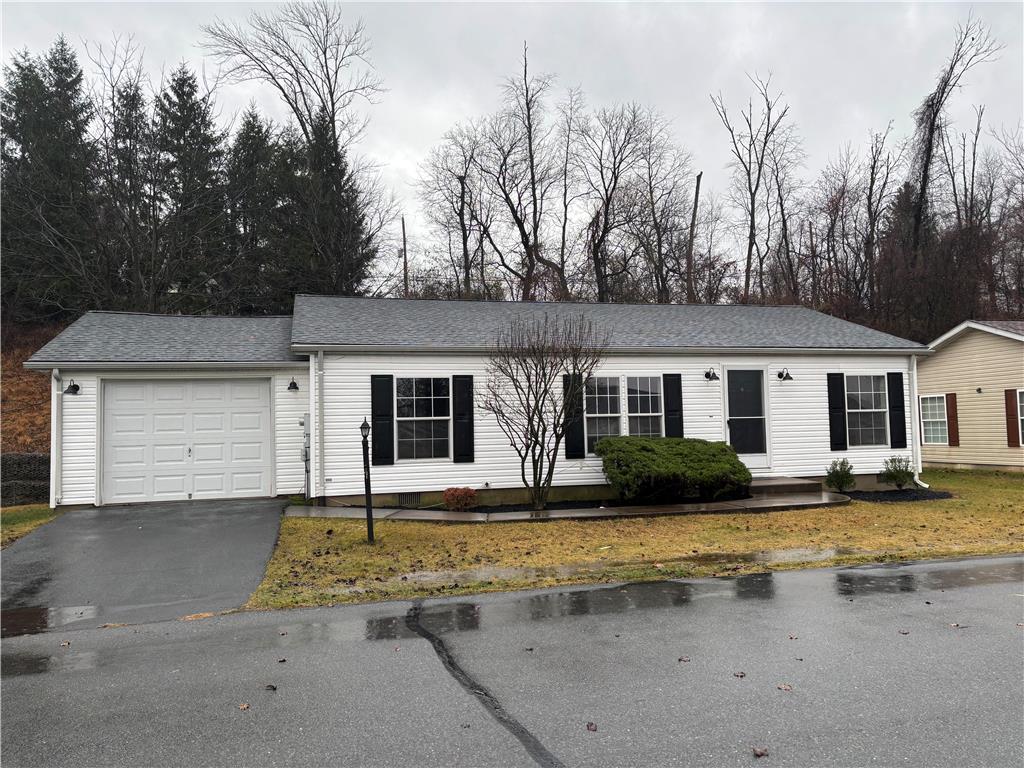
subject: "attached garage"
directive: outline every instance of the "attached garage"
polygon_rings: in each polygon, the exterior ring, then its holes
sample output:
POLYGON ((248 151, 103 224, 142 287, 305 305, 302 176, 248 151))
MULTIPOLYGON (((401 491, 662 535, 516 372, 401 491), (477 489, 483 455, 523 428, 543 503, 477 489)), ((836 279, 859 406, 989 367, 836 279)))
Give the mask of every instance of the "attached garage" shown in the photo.
POLYGON ((110 380, 103 383, 101 455, 102 467, 100 494, 103 503, 223 498, 265 497, 271 495, 273 441, 272 437, 270 380, 261 378, 230 379, 110 380))
POLYGON ((306 479, 305 418, 310 409, 309 360, 290 353, 291 317, 258 317, 174 316, 90 311, 39 351, 26 366, 51 372, 51 506, 87 504, 99 506, 131 503, 268 497, 304 493, 306 479))

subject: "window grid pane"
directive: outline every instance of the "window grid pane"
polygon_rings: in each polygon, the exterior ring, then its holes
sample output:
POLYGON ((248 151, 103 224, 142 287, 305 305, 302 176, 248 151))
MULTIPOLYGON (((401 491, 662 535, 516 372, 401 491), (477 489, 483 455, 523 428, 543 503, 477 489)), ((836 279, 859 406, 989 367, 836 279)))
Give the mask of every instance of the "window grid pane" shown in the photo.
POLYGON ((629 432, 630 436, 655 437, 663 436, 662 425, 662 417, 661 376, 652 376, 650 377, 627 377, 627 405, 629 417, 629 432))
POLYGON ((886 409, 886 385, 884 376, 860 375, 846 376, 846 383, 848 430, 848 440, 850 447, 871 446, 887 446, 886 409))
POLYGON ((396 383, 397 449, 398 459, 449 458, 449 418, 450 413, 449 382, 447 378, 399 378, 396 383))
POLYGON ((587 453, 593 453, 597 442, 600 438, 608 436, 618 436, 620 433, 620 420, 618 416, 609 417, 607 416, 588 416, 586 420, 587 434, 587 453))
POLYGON ((946 416, 944 396, 929 396, 921 398, 922 438, 923 444, 948 444, 948 430, 946 416))

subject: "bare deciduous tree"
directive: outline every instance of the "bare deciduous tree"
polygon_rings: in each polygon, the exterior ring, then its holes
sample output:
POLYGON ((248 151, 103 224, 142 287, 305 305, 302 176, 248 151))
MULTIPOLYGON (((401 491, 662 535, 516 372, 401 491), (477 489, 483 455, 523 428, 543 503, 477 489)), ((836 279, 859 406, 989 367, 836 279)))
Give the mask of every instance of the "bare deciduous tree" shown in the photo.
POLYGON ((542 318, 517 317, 499 336, 490 354, 486 387, 481 407, 494 416, 500 428, 519 457, 523 484, 529 490, 534 510, 541 511, 546 506, 560 449, 570 422, 583 416, 585 383, 603 359, 609 340, 582 316, 546 315, 542 318))

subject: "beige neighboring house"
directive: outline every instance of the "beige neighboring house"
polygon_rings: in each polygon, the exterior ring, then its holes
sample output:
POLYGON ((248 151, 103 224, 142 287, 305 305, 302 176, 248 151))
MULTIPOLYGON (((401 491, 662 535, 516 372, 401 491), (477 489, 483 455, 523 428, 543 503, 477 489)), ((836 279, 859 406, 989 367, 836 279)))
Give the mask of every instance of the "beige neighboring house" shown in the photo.
POLYGON ((922 459, 925 465, 968 468, 998 468, 1024 471, 1024 374, 1024 321, 971 321, 962 323, 931 343, 934 353, 918 362, 918 390, 922 459))

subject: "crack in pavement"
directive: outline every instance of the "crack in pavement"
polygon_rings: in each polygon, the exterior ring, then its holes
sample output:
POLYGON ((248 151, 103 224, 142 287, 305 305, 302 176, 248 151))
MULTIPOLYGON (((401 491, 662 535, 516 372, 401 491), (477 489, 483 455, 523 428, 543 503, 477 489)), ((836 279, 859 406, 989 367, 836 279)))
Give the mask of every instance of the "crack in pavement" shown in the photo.
POLYGON ((546 749, 542 743, 523 725, 504 709, 501 703, 487 688, 476 681, 460 666, 441 638, 424 627, 420 620, 423 605, 417 601, 408 611, 405 618, 405 623, 408 629, 426 640, 431 644, 446 670, 460 685, 474 696, 491 716, 517 739, 536 763, 543 768, 564 768, 563 763, 546 749))

